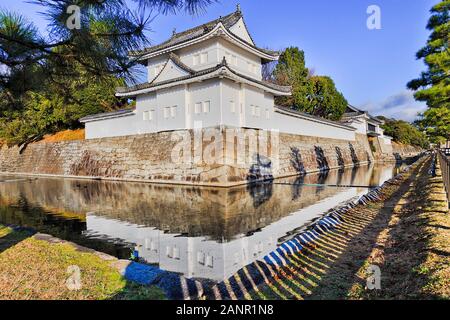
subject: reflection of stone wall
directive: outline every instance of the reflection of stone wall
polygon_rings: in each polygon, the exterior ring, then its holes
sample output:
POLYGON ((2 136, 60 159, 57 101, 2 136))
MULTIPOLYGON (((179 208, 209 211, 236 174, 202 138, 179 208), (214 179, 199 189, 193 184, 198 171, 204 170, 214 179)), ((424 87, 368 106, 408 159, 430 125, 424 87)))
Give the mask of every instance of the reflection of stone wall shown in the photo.
POLYGON ((270 185, 254 187, 238 187, 225 189, 199 188, 183 186, 172 187, 168 186, 133 183, 70 180, 64 179, 48 179, 42 178, 24 182, 0 184, 0 202, 17 207, 26 204, 26 211, 30 208, 40 208, 56 213, 68 212, 82 214, 93 211, 96 215, 153 228, 175 234, 185 234, 191 236, 207 236, 215 240, 230 239, 239 234, 244 234, 264 227, 295 211, 338 193, 339 188, 327 188, 278 185, 270 185))
MULTIPOLYGON (((210 163, 203 158, 194 163, 187 161, 172 162, 172 153, 176 146, 188 146, 185 150, 194 150, 195 141, 194 136, 187 135, 193 131, 177 131, 181 135, 174 141, 174 132, 166 132, 133 136, 65 142, 30 144, 21 154, 18 147, 7 148, 5 145, 0 151, 0 172, 5 172, 96 177, 130 180, 139 180, 227 186, 243 183, 249 179, 256 179, 260 177, 278 177, 364 163, 374 159, 366 137, 357 134, 357 139, 353 141, 336 140, 287 134, 279 134, 279 150, 272 145, 273 141, 269 141, 267 157, 251 150, 246 145, 245 150, 251 160, 239 165, 236 160, 243 154, 228 144, 218 145, 224 152, 219 163, 210 163), (273 155, 279 151, 279 167, 274 166, 273 155)), ((398 152, 402 155, 409 152, 406 147, 394 147, 394 152, 398 152)), ((213 138, 203 142, 203 150, 208 150, 213 138)), ((245 129, 245 133, 253 132, 262 137, 262 131, 245 129)))
POLYGON ((229 188, 203 188, 184 186, 176 186, 83 180, 43 178, 34 178, 19 182, 0 183, 0 204, 10 205, 27 210, 31 208, 41 208, 46 211, 62 214, 70 218, 92 212, 96 215, 144 226, 152 227, 175 234, 187 234, 191 236, 204 235, 219 240, 223 237, 227 239, 262 228, 294 212, 341 192, 342 188, 325 188, 321 186, 304 186, 300 183, 312 184, 379 185, 381 175, 391 175, 393 167, 369 166, 356 168, 349 168, 341 171, 333 170, 326 174, 309 174, 301 178, 286 178, 275 184, 260 184, 229 188))

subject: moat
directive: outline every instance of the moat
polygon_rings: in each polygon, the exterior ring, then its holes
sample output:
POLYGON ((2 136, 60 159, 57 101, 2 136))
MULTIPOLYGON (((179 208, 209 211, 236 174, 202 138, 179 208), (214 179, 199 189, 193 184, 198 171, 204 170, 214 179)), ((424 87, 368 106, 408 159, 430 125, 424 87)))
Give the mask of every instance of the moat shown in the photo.
POLYGON ((0 177, 0 223, 30 228, 42 233, 47 233, 57 237, 125 259, 129 258, 132 250, 137 249, 142 260, 165 270, 180 273, 189 278, 199 278, 221 281, 246 265, 274 250, 280 243, 332 208, 348 200, 362 195, 372 187, 380 185, 398 172, 402 165, 391 163, 378 163, 362 166, 275 180, 271 182, 226 189, 185 186, 174 186, 138 183, 51 178, 34 178, 8 175, 0 177))

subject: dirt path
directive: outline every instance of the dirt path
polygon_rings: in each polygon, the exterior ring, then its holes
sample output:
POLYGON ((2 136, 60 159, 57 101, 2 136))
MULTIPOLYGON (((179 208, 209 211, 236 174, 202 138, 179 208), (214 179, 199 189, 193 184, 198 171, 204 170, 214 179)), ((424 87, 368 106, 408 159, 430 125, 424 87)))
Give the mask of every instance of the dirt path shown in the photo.
POLYGON ((366 206, 359 205, 344 215, 345 222, 332 231, 298 253, 289 257, 290 265, 276 270, 274 279, 248 295, 252 299, 363 299, 448 298, 449 283, 450 221, 441 178, 431 178, 429 171, 432 159, 428 158, 415 164, 412 169, 401 178, 384 188, 381 201, 373 202, 366 206), (369 265, 379 266, 381 273, 381 290, 365 290, 368 275, 366 271, 369 265))

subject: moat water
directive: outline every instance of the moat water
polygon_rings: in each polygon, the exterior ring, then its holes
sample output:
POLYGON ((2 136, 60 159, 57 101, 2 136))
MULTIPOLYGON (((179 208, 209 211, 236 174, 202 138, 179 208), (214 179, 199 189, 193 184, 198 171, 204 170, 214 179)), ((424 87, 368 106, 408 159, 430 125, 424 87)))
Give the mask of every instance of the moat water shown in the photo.
POLYGON ((225 279, 244 266, 262 257, 273 250, 286 239, 335 206, 368 192, 369 188, 380 185, 397 173, 402 165, 390 163, 364 165, 363 166, 276 180, 271 183, 263 183, 226 189, 216 188, 160 185, 141 183, 100 181, 54 178, 35 178, 7 175, 0 176, 0 223, 30 228, 122 258, 128 259, 132 251, 137 249, 143 262, 158 266, 162 269, 182 274, 189 278, 200 278, 218 281, 225 279))

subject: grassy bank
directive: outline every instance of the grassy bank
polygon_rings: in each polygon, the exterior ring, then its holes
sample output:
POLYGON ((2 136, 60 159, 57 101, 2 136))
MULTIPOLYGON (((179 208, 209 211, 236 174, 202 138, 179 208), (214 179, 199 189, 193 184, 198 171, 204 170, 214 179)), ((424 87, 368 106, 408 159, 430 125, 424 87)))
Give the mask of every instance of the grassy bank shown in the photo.
POLYGON ((146 287, 127 282, 113 265, 116 260, 110 260, 103 258, 91 251, 82 250, 69 243, 50 240, 34 236, 30 231, 22 230, 16 230, 0 225, 0 299, 88 299, 92 300, 105 299, 165 299, 162 291, 155 287, 146 287), (68 267, 75 266, 80 269, 80 285, 78 290, 70 290, 67 281, 71 278, 76 278, 76 274, 68 267))
POLYGON ((274 277, 259 288, 245 295, 250 299, 448 299, 450 291, 450 221, 441 177, 431 177, 428 172, 432 161, 428 158, 415 164, 410 171, 394 182, 383 189, 382 200, 370 203, 366 206, 359 205, 344 214, 345 221, 335 229, 304 248, 301 252, 289 257, 289 265, 273 270, 274 277), (381 273, 381 290, 366 290, 368 274, 367 268, 371 265, 379 266, 381 273))

